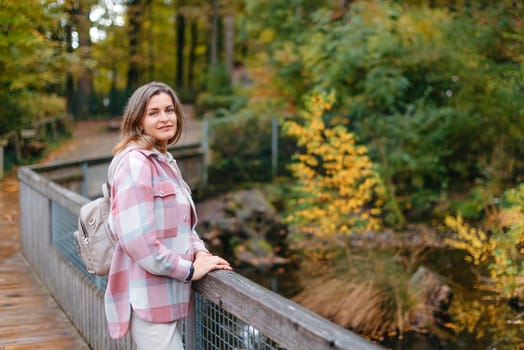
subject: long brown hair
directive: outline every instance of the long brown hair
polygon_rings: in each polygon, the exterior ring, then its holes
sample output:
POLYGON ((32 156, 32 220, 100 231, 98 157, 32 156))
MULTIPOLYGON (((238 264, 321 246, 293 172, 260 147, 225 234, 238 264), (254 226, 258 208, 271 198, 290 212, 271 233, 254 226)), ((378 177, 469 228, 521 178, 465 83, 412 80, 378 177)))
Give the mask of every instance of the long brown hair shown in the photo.
POLYGON ((163 152, 167 151, 163 146, 157 143, 155 139, 142 133, 141 127, 141 123, 145 115, 148 102, 152 97, 161 93, 166 93, 171 97, 174 107, 176 115, 176 129, 174 137, 168 140, 168 145, 177 142, 182 134, 184 115, 182 105, 173 89, 166 84, 159 82, 151 82, 136 89, 128 101, 123 114, 123 118, 121 126, 121 139, 113 149, 114 155, 126 148, 128 144, 132 142, 143 148, 150 149, 156 148, 163 152))

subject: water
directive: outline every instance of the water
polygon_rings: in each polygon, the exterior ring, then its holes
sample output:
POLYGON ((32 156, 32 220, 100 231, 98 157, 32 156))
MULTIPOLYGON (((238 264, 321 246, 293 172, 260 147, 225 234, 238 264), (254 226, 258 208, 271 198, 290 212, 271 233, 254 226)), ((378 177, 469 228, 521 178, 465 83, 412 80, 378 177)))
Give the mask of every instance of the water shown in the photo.
MULTIPOLYGON (((435 272, 445 277, 454 293, 450 310, 451 321, 447 329, 436 327, 426 334, 412 332, 404 334, 401 338, 397 337, 383 340, 382 345, 389 349, 396 350, 513 350, 524 349, 524 310, 514 310, 504 301, 499 301, 492 293, 474 288, 477 278, 474 270, 464 259, 464 252, 440 248, 430 250, 420 263, 435 272)), ((276 268, 265 270, 259 270, 255 268, 244 267, 239 270, 241 274, 270 289, 286 297, 291 297, 297 293, 301 287, 299 278, 295 268, 291 267, 276 268)))
POLYGON ((511 308, 506 301, 500 301, 492 292, 480 290, 474 287, 477 280, 476 272, 472 266, 464 260, 464 253, 460 251, 441 248, 431 250, 422 262, 424 266, 446 278, 454 293, 450 309, 451 323, 449 329, 433 329, 434 335, 411 333, 405 334, 402 339, 387 339, 382 343, 390 349, 397 350, 510 350, 524 349, 524 326, 519 322, 523 320, 523 312, 511 308))

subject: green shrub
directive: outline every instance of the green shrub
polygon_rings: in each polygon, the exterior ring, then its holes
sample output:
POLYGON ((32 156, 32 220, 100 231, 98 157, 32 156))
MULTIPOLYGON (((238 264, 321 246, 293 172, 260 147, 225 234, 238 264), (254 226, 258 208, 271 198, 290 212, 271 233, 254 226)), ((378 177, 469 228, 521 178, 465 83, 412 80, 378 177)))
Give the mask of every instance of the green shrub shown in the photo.
MULTIPOLYGON (((226 119, 216 119, 211 121, 210 132, 210 145, 212 153, 212 162, 209 168, 209 181, 211 185, 231 186, 248 182, 264 182, 271 181, 273 173, 272 164, 272 151, 271 147, 272 137, 271 119, 262 117, 248 111, 241 111, 226 119)), ((292 157, 292 153, 295 149, 295 139, 281 134, 278 140, 278 165, 277 174, 282 175, 289 171, 287 167, 292 157)))
POLYGON ((234 112, 245 105, 248 99, 244 96, 229 94, 231 95, 217 95, 206 92, 199 94, 195 106, 197 116, 202 117, 211 114, 229 114, 234 112))
POLYGON ((30 117, 33 122, 51 117, 54 117, 62 115, 66 112, 66 102, 64 97, 57 96, 56 94, 32 94, 27 97, 25 103, 27 103, 27 111, 30 117))
POLYGON ((214 65, 209 67, 205 80, 206 91, 212 94, 221 95, 228 95, 232 94, 233 90, 230 75, 225 66, 221 65, 214 65))

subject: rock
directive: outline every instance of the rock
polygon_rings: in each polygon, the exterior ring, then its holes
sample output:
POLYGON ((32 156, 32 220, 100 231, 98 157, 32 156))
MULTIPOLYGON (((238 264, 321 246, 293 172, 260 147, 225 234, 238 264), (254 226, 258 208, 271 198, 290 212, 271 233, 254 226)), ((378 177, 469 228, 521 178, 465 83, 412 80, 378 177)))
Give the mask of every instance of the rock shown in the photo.
POLYGON ((287 259, 277 254, 286 251, 287 228, 275 210, 262 191, 257 189, 252 189, 228 193, 220 196, 197 204, 197 209, 199 216, 199 231, 204 240, 212 247, 213 251, 228 258, 233 257, 238 264, 247 264, 264 269, 286 263, 287 259))
POLYGON ((420 266, 410 279, 409 283, 414 290, 416 290, 420 299, 423 303, 415 312, 412 322, 413 328, 425 328, 430 324, 444 325, 448 320, 449 316, 447 312, 451 303, 453 294, 451 289, 446 282, 444 277, 436 273, 431 271, 423 266, 420 266))

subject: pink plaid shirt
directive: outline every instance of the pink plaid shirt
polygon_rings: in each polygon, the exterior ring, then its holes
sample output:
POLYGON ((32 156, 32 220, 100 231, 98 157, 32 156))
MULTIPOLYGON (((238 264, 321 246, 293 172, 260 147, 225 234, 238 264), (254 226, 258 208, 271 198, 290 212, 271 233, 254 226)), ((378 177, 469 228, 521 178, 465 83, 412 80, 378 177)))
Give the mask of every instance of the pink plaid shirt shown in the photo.
POLYGON ((182 178, 176 162, 170 154, 164 155, 155 150, 133 149, 122 156, 115 173, 111 189, 112 202, 111 209, 110 224, 119 239, 114 252, 105 295, 105 311, 111 337, 120 338, 127 334, 132 310, 144 320, 152 322, 169 322, 188 316, 190 303, 190 283, 183 282, 188 276, 195 253, 207 249, 195 230, 197 218, 189 187, 182 178))

